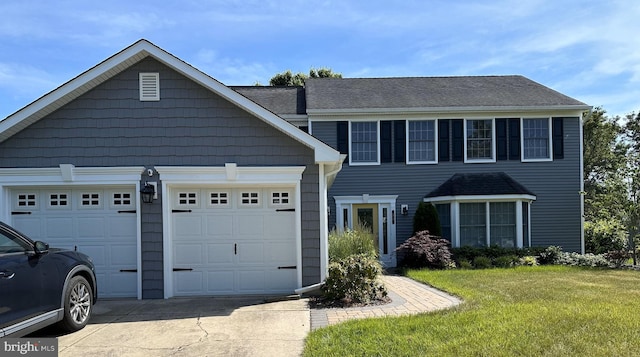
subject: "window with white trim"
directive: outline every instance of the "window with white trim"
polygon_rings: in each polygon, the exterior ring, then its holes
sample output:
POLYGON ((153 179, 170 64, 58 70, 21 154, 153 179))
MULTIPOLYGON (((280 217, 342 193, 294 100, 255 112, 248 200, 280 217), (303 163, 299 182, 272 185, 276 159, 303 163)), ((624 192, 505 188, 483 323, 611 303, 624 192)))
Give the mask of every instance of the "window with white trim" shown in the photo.
POLYGON ((131 193, 127 192, 114 192, 112 196, 112 206, 116 207, 123 206, 128 206, 132 205, 133 201, 132 203, 131 193))
POLYGON ((80 193, 80 207, 83 208, 96 208, 101 206, 101 197, 100 193, 96 192, 86 192, 84 193, 80 193))
POLYGON ((196 192, 178 192, 178 205, 183 206, 194 206, 198 205, 198 193, 196 192))
POLYGON ((490 237, 489 241, 490 245, 496 245, 502 247, 517 247, 516 236, 516 215, 515 202, 490 202, 489 205, 490 215, 490 237))
POLYGON ((372 121, 370 122, 350 122, 350 163, 357 164, 379 164, 379 121, 372 121))
POLYGON ((210 192, 209 195, 209 205, 212 206, 219 207, 224 206, 228 206, 229 204, 229 193, 227 192, 210 192))
POLYGON ((517 247, 516 218, 516 202, 471 202, 469 203, 459 203, 459 210, 460 246, 477 246, 481 247, 495 245, 502 247, 517 247))
POLYGON ((486 205, 483 201, 482 203, 460 203, 460 210, 459 214, 460 220, 460 246, 486 246, 486 205))
POLYGON ((522 160, 526 161, 547 160, 551 160, 551 131, 550 118, 522 118, 522 160))
POLYGON ((271 195, 271 204, 274 205, 289 205, 290 203, 290 193, 286 191, 279 191, 277 192, 272 192, 271 195))
POLYGON ((414 121, 408 121, 407 130, 407 144, 408 148, 407 163, 436 163, 437 153, 436 136, 437 138, 436 125, 436 120, 426 120, 414 121))
POLYGON ((471 162, 475 161, 482 162, 492 162, 495 160, 494 151, 494 141, 493 119, 467 119, 465 122, 465 161, 471 162))
POLYGON ((49 195, 48 206, 50 208, 66 208, 70 207, 69 196, 71 195, 68 193, 50 193, 49 195))
POLYGON ((256 206, 260 205, 260 193, 258 192, 241 192, 240 200, 240 204, 243 206, 256 206))
POLYGON ((37 194, 35 193, 18 193, 17 196, 17 207, 20 208, 24 208, 29 207, 36 208, 37 206, 37 194))

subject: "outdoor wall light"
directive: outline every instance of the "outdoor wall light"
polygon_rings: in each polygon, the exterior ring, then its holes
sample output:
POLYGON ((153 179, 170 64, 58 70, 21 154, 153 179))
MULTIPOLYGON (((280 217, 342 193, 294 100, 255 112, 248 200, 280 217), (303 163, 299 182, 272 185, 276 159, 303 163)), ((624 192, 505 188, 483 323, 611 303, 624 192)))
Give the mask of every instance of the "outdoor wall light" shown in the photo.
POLYGON ((155 190, 155 185, 152 184, 148 182, 145 182, 145 185, 141 188, 140 192, 141 194, 141 198, 144 203, 152 203, 156 193, 155 190))
POLYGON ((408 215, 408 205, 404 204, 402 205, 401 206, 401 211, 402 215, 408 215))

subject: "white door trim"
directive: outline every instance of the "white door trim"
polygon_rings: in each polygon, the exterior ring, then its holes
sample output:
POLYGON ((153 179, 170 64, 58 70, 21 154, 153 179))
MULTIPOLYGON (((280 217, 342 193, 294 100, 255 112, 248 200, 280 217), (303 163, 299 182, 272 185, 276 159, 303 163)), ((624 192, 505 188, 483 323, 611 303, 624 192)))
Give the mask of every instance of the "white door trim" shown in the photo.
MULTIPOLYGON (((378 204, 379 213, 378 217, 382 217, 381 211, 384 206, 390 209, 389 215, 392 221, 388 223, 389 256, 390 258, 383 262, 389 266, 396 267, 396 259, 395 254, 392 253, 396 245, 396 202, 398 195, 374 195, 365 194, 357 196, 333 196, 336 204, 336 224, 338 231, 342 231, 345 226, 343 210, 348 210, 348 214, 347 217, 352 217, 352 205, 357 204, 378 204)), ((379 218, 379 225, 383 221, 379 218)), ((345 223, 349 225, 350 221, 345 223)))
POLYGON ((301 204, 301 186, 302 174, 306 167, 302 166, 272 167, 239 167, 234 163, 226 163, 224 167, 186 167, 166 166, 154 167, 160 176, 162 183, 163 247, 164 281, 164 298, 167 299, 174 296, 173 277, 173 263, 172 254, 173 242, 171 234, 172 230, 171 214, 172 200, 172 190, 176 187, 192 186, 197 187, 207 186, 226 187, 244 187, 248 186, 271 187, 295 187, 296 237, 297 286, 302 287, 302 269, 301 204))
MULTIPOLYGON (((71 164, 62 164, 58 167, 46 168, 0 168, 0 221, 11 222, 11 201, 10 190, 15 187, 36 186, 69 186, 73 187, 88 186, 112 186, 123 185, 135 187, 135 193, 139 192, 141 175, 146 168, 142 166, 124 167, 76 167, 71 164)), ((136 198, 136 237, 137 253, 137 298, 142 300, 141 227, 141 217, 140 200, 136 198)))

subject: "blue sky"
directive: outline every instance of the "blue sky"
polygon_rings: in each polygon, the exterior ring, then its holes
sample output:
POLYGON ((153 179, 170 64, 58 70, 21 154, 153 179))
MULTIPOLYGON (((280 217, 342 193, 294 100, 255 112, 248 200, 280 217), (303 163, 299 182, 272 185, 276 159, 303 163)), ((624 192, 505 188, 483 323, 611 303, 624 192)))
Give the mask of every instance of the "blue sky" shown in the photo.
POLYGON ((308 72, 311 67, 329 67, 347 77, 442 76, 520 74, 593 106, 602 106, 611 116, 640 111, 640 1, 504 0, 488 1, 412 0, 393 2, 380 0, 338 1, 266 0, 98 1, 1 0, 0 9, 0 120, 141 38, 145 38, 224 83, 230 85, 266 84, 274 74, 289 69, 295 72, 308 72))

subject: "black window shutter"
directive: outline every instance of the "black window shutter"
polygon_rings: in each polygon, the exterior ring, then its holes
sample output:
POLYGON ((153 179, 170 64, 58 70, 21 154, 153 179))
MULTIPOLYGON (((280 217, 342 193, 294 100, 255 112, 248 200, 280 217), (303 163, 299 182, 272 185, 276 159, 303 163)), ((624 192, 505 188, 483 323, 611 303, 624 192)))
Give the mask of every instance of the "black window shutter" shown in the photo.
POLYGON ((508 156, 509 160, 521 160, 520 153, 521 144, 520 139, 520 118, 513 118, 508 120, 509 150, 509 154, 508 156))
POLYGON ((452 161, 463 161, 464 141, 464 126, 463 119, 455 119, 451 120, 452 130, 452 161))
POLYGON ((553 159, 564 159, 564 145, 563 138, 564 140, 563 125, 563 118, 552 118, 552 129, 553 159))
POLYGON ((496 142, 497 156, 497 160, 508 160, 508 150, 507 119, 495 119, 496 131, 496 142))
POLYGON ((405 130, 406 121, 400 120, 394 122, 394 162, 405 162, 406 142, 406 128, 405 130))
POLYGON ((349 137, 348 133, 349 129, 349 125, 348 121, 336 121, 337 127, 337 150, 342 154, 348 154, 349 150, 349 137))
POLYGON ((449 120, 438 120, 438 151, 439 161, 449 161, 450 157, 449 150, 449 120))
POLYGON ((380 136, 381 144, 380 142, 381 150, 381 162, 392 162, 392 121, 380 121, 380 136))

